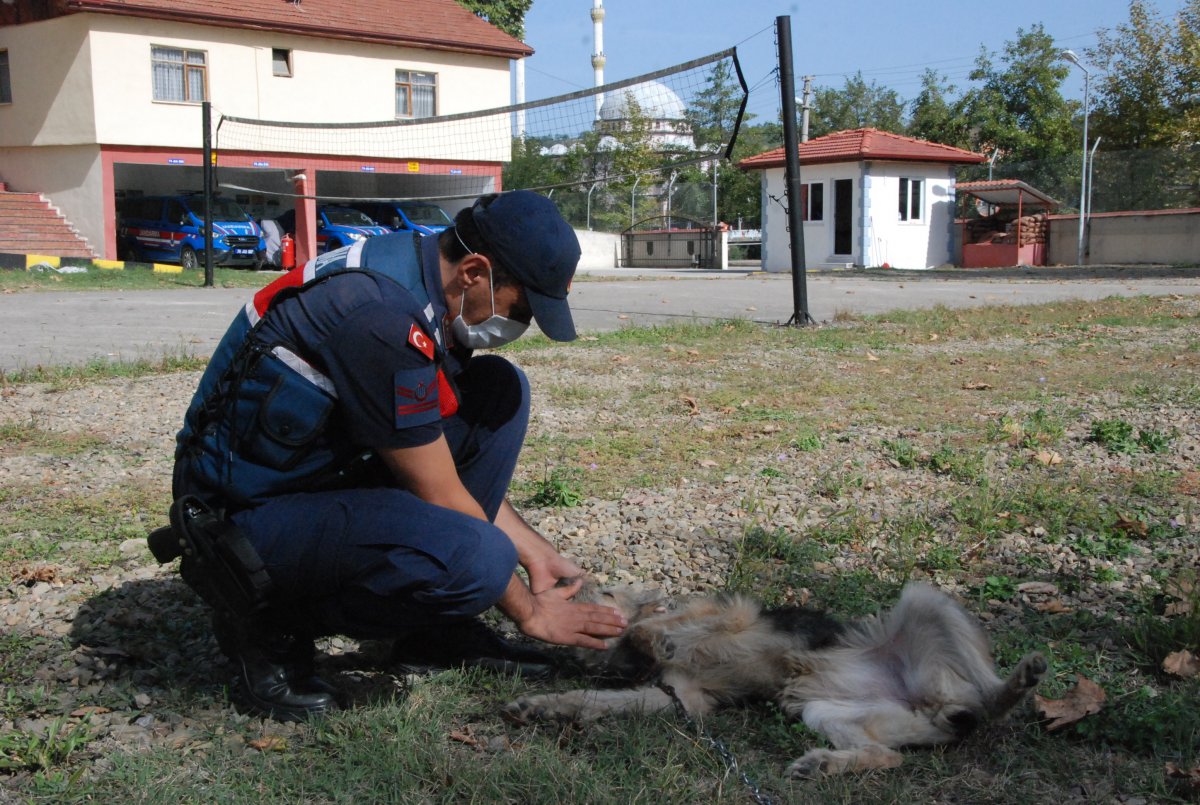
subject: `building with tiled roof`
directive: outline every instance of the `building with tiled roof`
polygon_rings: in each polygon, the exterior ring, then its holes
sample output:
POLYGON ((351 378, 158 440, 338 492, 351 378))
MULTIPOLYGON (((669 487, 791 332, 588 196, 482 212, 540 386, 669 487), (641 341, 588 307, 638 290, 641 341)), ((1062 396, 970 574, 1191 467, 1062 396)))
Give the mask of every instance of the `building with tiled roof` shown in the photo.
MULTIPOLYGON (((144 0, 7 0, 0 4, 0 55, 7 67, 0 93, 0 178, 10 189, 43 193, 63 213, 97 253, 114 258, 118 249, 116 202, 121 196, 198 190, 201 186, 201 101, 211 101, 215 115, 265 120, 343 123, 448 115, 504 106, 510 102, 510 62, 532 54, 532 49, 449 0, 144 0)), ((338 176, 361 172, 363 161, 348 153, 314 159, 319 145, 290 143, 271 153, 222 154, 222 173, 234 186, 275 187, 280 194, 296 190, 291 177, 305 175, 304 193, 315 195, 338 185, 338 176)), ((391 159, 374 159, 369 166, 377 195, 412 196, 424 193, 423 176, 453 177, 464 196, 497 189, 510 141, 495 142, 495 159, 476 160, 465 170, 446 149, 416 147, 391 159)), ((274 217, 289 201, 286 195, 241 193, 238 200, 258 217, 274 217)), ((299 242, 298 257, 305 257, 306 243, 299 242)))
MULTIPOLYGON (((981 163, 986 157, 962 149, 869 128, 835 132, 798 145, 802 190, 801 202, 806 267, 883 266, 926 269, 951 262, 953 254, 954 168, 959 165, 981 163)), ((762 172, 763 193, 762 266, 767 271, 791 270, 791 249, 787 226, 785 183, 786 154, 782 147, 741 160, 738 167, 762 172)))

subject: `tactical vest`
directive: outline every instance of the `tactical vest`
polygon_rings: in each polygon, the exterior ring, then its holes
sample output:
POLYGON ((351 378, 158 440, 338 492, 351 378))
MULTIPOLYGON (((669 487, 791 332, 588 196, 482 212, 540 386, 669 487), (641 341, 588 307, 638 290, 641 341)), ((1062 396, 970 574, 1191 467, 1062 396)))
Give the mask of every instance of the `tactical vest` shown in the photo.
POLYGON ((177 438, 174 495, 194 494, 216 508, 233 510, 253 506, 281 494, 349 486, 356 470, 370 456, 361 448, 330 440, 325 426, 337 402, 337 392, 329 378, 284 343, 267 343, 259 325, 275 303, 344 272, 363 272, 385 277, 405 288, 421 304, 428 332, 434 335, 441 416, 450 416, 457 408, 457 397, 442 370, 445 354, 441 323, 425 285, 420 238, 407 231, 359 242, 321 256, 285 274, 255 294, 229 326, 202 377, 177 438))

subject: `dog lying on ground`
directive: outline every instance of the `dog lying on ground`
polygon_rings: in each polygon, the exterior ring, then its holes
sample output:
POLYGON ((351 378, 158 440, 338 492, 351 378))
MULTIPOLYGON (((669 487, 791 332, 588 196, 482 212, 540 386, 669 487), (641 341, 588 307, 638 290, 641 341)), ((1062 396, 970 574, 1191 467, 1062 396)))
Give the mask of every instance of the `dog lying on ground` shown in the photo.
POLYGON ((834 749, 812 749, 787 767, 788 776, 796 778, 899 766, 899 747, 941 745, 962 739, 984 721, 1004 716, 1035 688, 1047 670, 1046 660, 1038 653, 1026 654, 1006 681, 997 677, 986 637, 979 623, 948 596, 922 584, 907 585, 894 609, 876 618, 845 627, 820 612, 794 607, 766 610, 742 596, 700 598, 673 610, 662 597, 626 588, 592 590, 584 595, 620 608, 631 624, 601 657, 601 670, 641 685, 622 689, 585 689, 523 697, 505 706, 505 716, 517 722, 546 719, 588 721, 612 714, 658 712, 672 707, 676 698, 689 715, 700 718, 717 707, 757 699, 774 699, 786 714, 824 735, 834 749))

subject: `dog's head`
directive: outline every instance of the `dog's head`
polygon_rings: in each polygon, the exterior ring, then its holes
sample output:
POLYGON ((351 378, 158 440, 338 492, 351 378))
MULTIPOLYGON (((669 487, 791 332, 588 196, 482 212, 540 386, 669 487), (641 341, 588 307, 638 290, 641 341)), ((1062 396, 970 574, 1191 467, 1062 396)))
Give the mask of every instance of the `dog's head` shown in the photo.
POLYGON ((600 586, 593 581, 587 580, 575 599, 613 607, 622 613, 631 625, 646 618, 669 611, 671 601, 661 590, 626 584, 605 586, 600 586))

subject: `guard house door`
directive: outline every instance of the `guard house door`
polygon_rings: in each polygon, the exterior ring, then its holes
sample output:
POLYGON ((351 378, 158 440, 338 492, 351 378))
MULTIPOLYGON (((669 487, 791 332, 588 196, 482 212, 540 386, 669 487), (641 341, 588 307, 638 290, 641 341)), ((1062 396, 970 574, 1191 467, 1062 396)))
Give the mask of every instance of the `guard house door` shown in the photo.
POLYGON ((834 189, 834 255, 851 255, 853 250, 852 243, 853 217, 853 181, 849 179, 842 179, 833 181, 834 189))

